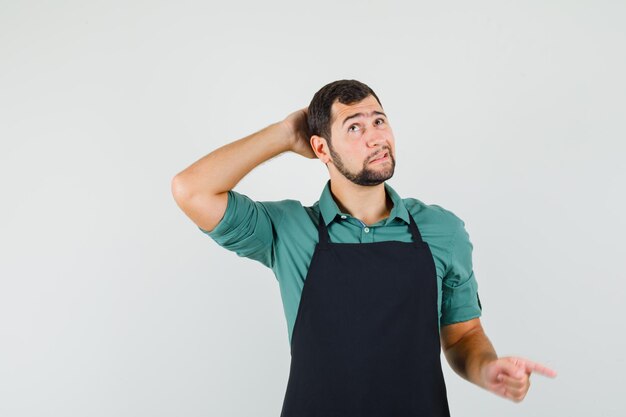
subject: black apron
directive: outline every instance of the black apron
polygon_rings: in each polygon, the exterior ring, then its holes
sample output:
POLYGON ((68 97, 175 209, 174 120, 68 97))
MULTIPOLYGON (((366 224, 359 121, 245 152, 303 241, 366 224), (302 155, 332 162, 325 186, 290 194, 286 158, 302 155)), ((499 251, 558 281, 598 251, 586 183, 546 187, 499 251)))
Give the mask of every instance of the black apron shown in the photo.
POLYGON ((413 242, 388 241, 368 243, 332 243, 320 212, 318 230, 319 236, 303 288, 292 336, 290 373, 280 417, 449 417, 446 389, 441 366, 437 302, 437 279, 434 261, 428 244, 422 240, 418 227, 409 212, 413 242))

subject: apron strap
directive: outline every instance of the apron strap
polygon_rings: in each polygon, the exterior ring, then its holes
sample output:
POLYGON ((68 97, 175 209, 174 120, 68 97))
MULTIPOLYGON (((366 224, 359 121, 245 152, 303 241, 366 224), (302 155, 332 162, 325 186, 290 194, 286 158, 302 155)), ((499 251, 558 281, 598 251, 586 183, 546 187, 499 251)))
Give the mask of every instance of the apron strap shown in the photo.
POLYGON ((409 212, 410 222, 409 226, 415 242, 419 243, 423 242, 421 234, 412 215, 409 212))
POLYGON ((320 245, 324 246, 330 242, 329 234, 320 210, 319 217, 318 227, 319 243, 320 245))

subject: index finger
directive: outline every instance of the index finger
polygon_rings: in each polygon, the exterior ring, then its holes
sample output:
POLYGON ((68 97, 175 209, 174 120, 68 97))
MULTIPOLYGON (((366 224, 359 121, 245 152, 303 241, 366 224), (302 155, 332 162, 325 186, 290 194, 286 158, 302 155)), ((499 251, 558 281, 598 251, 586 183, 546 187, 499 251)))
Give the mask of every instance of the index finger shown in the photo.
POLYGON ((535 362, 526 359, 522 359, 522 363, 526 370, 526 372, 535 372, 540 374, 544 376, 551 377, 553 378, 557 376, 557 372, 545 366, 535 362))

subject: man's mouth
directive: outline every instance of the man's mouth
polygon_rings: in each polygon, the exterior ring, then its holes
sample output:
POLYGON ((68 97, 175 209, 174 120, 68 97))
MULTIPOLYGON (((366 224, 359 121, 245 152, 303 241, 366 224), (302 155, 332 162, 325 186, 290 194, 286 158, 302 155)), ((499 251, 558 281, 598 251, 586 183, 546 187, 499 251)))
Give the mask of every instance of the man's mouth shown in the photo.
POLYGON ((389 152, 387 151, 385 151, 380 154, 380 155, 376 157, 376 159, 371 160, 370 163, 374 163, 384 161, 388 159, 389 152))

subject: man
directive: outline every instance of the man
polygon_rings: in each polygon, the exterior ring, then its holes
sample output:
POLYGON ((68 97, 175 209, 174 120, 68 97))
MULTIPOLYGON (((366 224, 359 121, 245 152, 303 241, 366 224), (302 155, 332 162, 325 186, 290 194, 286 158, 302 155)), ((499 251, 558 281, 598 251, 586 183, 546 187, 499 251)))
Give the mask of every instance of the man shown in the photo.
POLYGON ((281 416, 450 416, 440 361, 441 348, 453 370, 468 381, 514 402, 522 401, 528 390, 532 371, 554 378, 556 372, 529 360, 516 357, 498 357, 480 323, 481 308, 471 261, 472 246, 461 219, 438 205, 427 205, 414 198, 401 198, 385 181, 393 176, 395 165, 395 141, 389 121, 375 92, 368 86, 355 80, 338 80, 325 86, 314 95, 310 105, 255 133, 217 149, 174 177, 171 188, 177 203, 202 231, 226 248, 272 268, 278 280, 289 331, 291 367, 281 416), (330 177, 318 202, 308 208, 294 200, 258 202, 232 190, 238 182, 256 166, 287 150, 324 162, 330 177))

